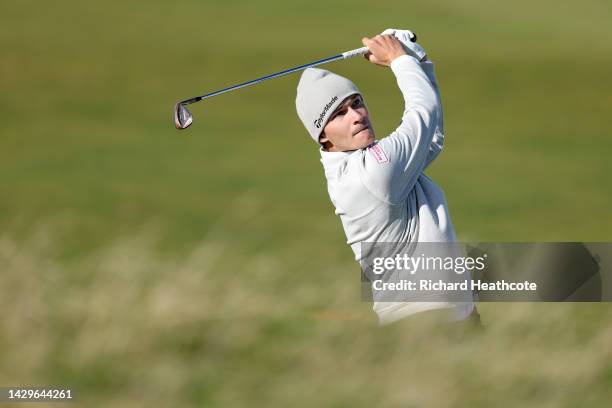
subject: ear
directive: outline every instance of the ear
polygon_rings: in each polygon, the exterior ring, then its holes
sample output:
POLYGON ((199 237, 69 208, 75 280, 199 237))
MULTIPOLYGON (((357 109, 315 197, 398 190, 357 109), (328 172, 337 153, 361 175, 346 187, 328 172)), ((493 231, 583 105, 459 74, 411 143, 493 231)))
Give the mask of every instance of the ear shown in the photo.
POLYGON ((330 140, 326 137, 324 132, 322 132, 319 138, 319 143, 324 144, 330 140))

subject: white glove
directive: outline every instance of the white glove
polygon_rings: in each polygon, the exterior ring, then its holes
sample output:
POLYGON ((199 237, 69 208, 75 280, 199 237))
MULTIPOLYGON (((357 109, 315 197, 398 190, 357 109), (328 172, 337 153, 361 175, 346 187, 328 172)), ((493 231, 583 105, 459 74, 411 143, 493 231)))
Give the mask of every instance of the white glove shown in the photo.
POLYGON ((414 57, 419 61, 424 60, 426 56, 426 52, 420 45, 416 43, 416 35, 409 30, 387 29, 380 34, 383 35, 387 35, 387 34, 395 36, 402 44, 404 49, 407 54, 414 57))

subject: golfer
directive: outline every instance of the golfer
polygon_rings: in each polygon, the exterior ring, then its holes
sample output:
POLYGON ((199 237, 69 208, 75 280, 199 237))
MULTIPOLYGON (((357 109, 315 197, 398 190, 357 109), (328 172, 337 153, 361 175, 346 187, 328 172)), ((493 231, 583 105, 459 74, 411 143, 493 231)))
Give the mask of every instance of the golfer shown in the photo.
MULTIPOLYGON (((303 72, 297 88, 296 106, 298 115, 311 137, 319 146, 330 198, 342 222, 348 243, 352 248, 358 261, 362 260, 362 243, 390 242, 410 244, 437 242, 455 242, 456 238, 444 193, 424 172, 442 150, 444 139, 442 108, 433 63, 428 60, 423 49, 416 42, 411 31, 390 29, 372 38, 364 37, 361 42, 371 50, 365 56, 368 61, 377 65, 390 68, 396 79, 405 103, 401 124, 387 137, 377 140, 363 95, 350 80, 326 70, 310 68, 303 72)), ((470 296, 462 301, 412 301, 408 299, 396 302, 374 301, 373 308, 382 324, 391 323, 417 313, 444 308, 452 320, 462 320, 476 313, 470 296)))

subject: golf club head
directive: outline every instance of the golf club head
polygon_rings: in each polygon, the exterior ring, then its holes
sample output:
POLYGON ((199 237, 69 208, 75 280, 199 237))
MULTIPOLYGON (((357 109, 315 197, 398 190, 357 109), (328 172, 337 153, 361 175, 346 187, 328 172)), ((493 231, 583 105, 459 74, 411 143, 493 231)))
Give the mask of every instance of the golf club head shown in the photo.
POLYGON ((193 121, 193 117, 190 111, 180 102, 175 105, 174 114, 175 127, 180 130, 185 129, 191 125, 193 121))

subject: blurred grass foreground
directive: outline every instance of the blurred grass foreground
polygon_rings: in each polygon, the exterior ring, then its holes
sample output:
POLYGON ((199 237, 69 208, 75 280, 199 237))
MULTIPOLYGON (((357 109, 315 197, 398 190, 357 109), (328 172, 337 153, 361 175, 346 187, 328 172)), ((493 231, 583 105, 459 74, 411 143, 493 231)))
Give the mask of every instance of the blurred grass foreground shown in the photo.
POLYGON ((3 273, 2 320, 2 353, 0 382, 4 384, 65 384, 72 387, 78 406, 104 405, 111 406, 432 406, 514 406, 518 400, 526 406, 603 407, 611 396, 612 366, 610 308, 595 304, 480 304, 485 331, 450 331, 434 319, 416 318, 397 325, 379 328, 364 304, 356 304, 356 285, 346 285, 346 276, 294 286, 283 265, 272 253, 233 256, 231 246, 220 242, 202 242, 180 256, 162 256, 147 236, 124 237, 72 263, 59 262, 54 254, 54 238, 41 232, 24 244, 3 237, 0 241, 0 261, 9 268, 3 273), (248 278, 229 277, 219 271, 231 271, 236 262, 250 264, 248 278))
MULTIPOLYGON (((328 198, 317 150, 300 124, 293 106, 298 75, 285 77, 194 105, 195 125, 179 133, 171 126, 173 102, 361 46, 360 38, 390 27, 414 29, 436 67, 445 109, 446 147, 428 174, 444 188, 459 238, 465 241, 610 241, 612 196, 610 153, 611 148, 612 12, 606 0, 579 2, 392 1, 224 2, 136 0, 100 3, 69 0, 57 3, 24 0, 0 5, 0 318, 0 386, 64 386, 73 388, 76 402, 56 406, 157 407, 321 406, 344 407, 604 407, 612 400, 612 308, 607 304, 480 304, 485 331, 450 330, 434 318, 424 316, 386 327, 378 327, 370 305, 360 301, 359 272, 328 198)), ((389 71, 356 59, 324 67, 352 78, 365 94, 379 137, 393 129, 402 112, 401 96, 389 71)))

